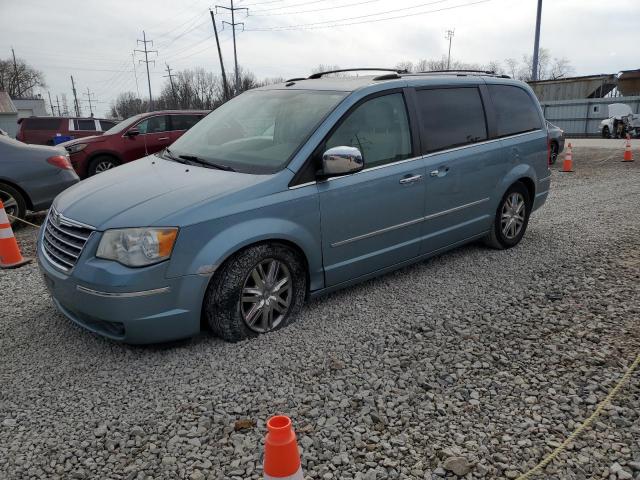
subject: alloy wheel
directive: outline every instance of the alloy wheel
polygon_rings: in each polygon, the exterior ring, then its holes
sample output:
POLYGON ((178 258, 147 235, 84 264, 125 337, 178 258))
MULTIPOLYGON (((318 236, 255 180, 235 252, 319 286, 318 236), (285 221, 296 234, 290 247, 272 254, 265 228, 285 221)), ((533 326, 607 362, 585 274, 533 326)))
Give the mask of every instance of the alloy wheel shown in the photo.
POLYGON ((517 192, 512 192, 506 199, 503 205, 501 213, 501 227, 502 233, 507 240, 512 240, 518 236, 522 229, 525 221, 526 209, 525 199, 521 193, 517 192))
POLYGON ((9 215, 9 221, 11 225, 16 221, 14 217, 17 217, 19 213, 19 208, 17 200, 10 194, 8 192, 0 190, 0 198, 3 204, 5 212, 9 215))
POLYGON ((96 166, 95 171, 96 173, 100 173, 113 168, 116 166, 112 163, 114 162, 106 161, 100 161, 96 166))
POLYGON ((241 295, 241 311, 245 324, 252 330, 259 333, 264 333, 275 329, 285 318, 290 308, 292 297, 292 278, 289 270, 285 264, 277 259, 270 258, 262 261, 252 269, 245 281, 241 295))

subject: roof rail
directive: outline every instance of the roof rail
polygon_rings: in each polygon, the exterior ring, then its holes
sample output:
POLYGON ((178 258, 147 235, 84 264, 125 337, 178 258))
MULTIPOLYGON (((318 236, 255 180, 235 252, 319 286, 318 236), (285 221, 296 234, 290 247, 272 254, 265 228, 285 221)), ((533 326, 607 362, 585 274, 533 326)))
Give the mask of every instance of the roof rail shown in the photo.
POLYGON ((502 74, 498 74, 494 71, 485 70, 463 69, 452 69, 448 70, 446 69, 444 70, 435 70, 415 72, 414 75, 427 74, 444 74, 448 73, 471 74, 478 74, 483 75, 494 76, 502 78, 512 78, 507 75, 502 74))
POLYGON ((298 81, 306 80, 306 77, 297 77, 293 78, 285 80, 285 83, 293 82, 298 81))
POLYGON ((352 68, 348 69, 340 69, 328 71, 314 73, 307 78, 310 79, 318 79, 325 75, 336 73, 350 72, 359 71, 378 71, 393 72, 399 74, 409 73, 407 72, 409 71, 395 68, 352 68))

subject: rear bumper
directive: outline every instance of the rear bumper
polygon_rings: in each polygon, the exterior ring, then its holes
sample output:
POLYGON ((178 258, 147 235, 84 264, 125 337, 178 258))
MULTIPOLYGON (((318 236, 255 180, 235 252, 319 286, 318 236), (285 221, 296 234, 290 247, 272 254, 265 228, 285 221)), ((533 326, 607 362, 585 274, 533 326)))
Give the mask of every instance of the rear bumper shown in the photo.
MULTIPOLYGON (((69 319, 85 329, 117 341, 132 344, 145 344, 166 342, 196 335, 199 331, 203 296, 208 282, 208 277, 190 275, 173 278, 166 278, 161 273, 164 269, 158 269, 154 285, 148 285, 143 288, 138 284, 135 288, 126 287, 137 283, 134 278, 126 279, 117 274, 105 275, 105 271, 96 271, 96 277, 107 281, 100 285, 84 281, 60 271, 49 262, 43 253, 39 241, 38 250, 38 263, 48 289, 57 308, 69 319)), ((128 269, 127 275, 133 277, 141 273, 141 269, 128 269)), ((84 264, 81 269, 86 273, 88 265, 84 264)), ((115 270, 122 272, 124 268, 115 270)))
POLYGON ((53 181, 46 189, 41 189, 39 191, 46 190, 46 193, 42 195, 34 194, 32 192, 31 198, 33 206, 33 211, 38 211, 48 209, 51 205, 58 194, 59 194, 68 188, 79 182, 79 179, 75 172, 71 170, 61 170, 58 174, 52 177, 53 181))
POLYGON ((533 204, 532 211, 539 209, 545 203, 549 193, 551 180, 551 175, 546 177, 539 180, 537 186, 533 204))

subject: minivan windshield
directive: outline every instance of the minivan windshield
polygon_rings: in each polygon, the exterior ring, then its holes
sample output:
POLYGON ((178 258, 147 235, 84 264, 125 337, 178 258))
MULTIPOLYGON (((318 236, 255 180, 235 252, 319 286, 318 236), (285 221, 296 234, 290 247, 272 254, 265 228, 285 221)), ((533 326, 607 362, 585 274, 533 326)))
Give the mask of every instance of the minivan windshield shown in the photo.
POLYGON ((103 135, 107 135, 117 133, 123 131, 148 114, 139 114, 128 118, 118 123, 114 126, 104 132, 103 135))
POLYGON ((221 106, 195 125, 174 143, 170 148, 172 157, 193 157, 204 163, 227 167, 236 171, 246 173, 273 173, 283 169, 301 145, 312 133, 316 127, 346 96, 347 92, 298 90, 252 90, 244 93, 221 106))

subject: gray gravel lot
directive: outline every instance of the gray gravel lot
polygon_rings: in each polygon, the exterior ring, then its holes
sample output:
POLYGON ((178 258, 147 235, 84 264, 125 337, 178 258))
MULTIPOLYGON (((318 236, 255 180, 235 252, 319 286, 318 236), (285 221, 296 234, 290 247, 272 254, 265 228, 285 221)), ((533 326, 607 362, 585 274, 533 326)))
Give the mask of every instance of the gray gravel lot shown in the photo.
MULTIPOLYGON (((310 303, 292 327, 248 342, 228 345, 205 333, 192 340, 168 346, 130 347, 110 342, 75 327, 54 309, 34 265, 0 274, 0 478, 219 479, 261 478, 262 441, 267 417, 278 412, 291 415, 298 433, 305 475, 314 479, 405 479, 460 478, 516 478, 554 448, 593 411, 640 351, 640 162, 621 164, 619 150, 574 148, 575 174, 554 173, 553 191, 546 206, 533 217, 522 245, 508 251, 492 251, 475 244, 310 303)), ((536 478, 571 479, 640 479, 640 375, 639 371, 589 431, 536 478)), ((22 229, 17 234, 27 249, 33 230, 22 229)))

